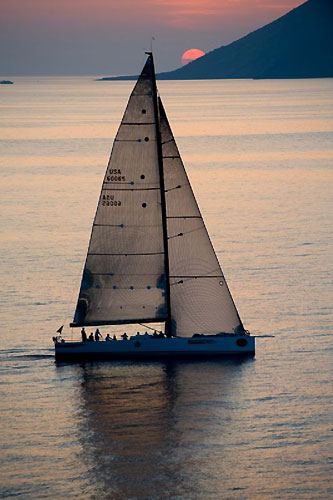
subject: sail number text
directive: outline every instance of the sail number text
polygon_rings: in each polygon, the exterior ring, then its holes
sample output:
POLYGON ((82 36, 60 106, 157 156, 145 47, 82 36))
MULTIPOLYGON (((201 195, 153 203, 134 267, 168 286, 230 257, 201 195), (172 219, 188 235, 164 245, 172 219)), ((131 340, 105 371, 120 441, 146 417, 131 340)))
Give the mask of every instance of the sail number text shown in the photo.
POLYGON ((121 201, 116 200, 114 199, 114 195, 107 195, 103 194, 102 199, 102 206, 118 207, 121 206, 121 201))
POLYGON ((107 181, 112 182, 124 182, 126 181, 126 177, 125 176, 121 174, 121 170, 119 169, 109 169, 107 177, 107 181))

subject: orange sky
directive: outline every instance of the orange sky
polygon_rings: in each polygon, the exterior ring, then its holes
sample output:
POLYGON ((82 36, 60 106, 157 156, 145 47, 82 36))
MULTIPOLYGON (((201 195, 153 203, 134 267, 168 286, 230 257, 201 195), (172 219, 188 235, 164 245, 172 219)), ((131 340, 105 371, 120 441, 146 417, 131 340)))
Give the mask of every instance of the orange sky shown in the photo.
POLYGON ((158 56, 157 70, 168 70, 179 66, 182 53, 189 48, 196 47, 206 52, 232 41, 277 18, 305 1, 298 0, 96 0, 0 0, 0 53, 3 74, 58 74, 113 74, 135 72, 142 63, 142 51, 149 48, 151 35, 155 37, 155 51, 158 56))

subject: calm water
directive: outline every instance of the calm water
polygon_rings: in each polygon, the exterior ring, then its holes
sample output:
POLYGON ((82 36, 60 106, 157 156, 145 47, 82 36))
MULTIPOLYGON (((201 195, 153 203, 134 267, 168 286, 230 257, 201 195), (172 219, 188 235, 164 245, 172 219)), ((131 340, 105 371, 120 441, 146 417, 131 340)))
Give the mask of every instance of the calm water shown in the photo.
POLYGON ((332 266, 333 80, 259 81, 160 82, 160 91, 207 226, 245 326, 256 334, 274 334, 274 339, 258 339, 256 357, 249 361, 55 364, 50 336, 72 315, 96 204, 113 139, 133 83, 129 82, 94 82, 89 78, 15 78, 15 85, 0 87, 1 247, 0 271, 1 281, 1 437, 0 498, 109 500, 330 499, 332 494, 333 432, 332 413, 332 266))

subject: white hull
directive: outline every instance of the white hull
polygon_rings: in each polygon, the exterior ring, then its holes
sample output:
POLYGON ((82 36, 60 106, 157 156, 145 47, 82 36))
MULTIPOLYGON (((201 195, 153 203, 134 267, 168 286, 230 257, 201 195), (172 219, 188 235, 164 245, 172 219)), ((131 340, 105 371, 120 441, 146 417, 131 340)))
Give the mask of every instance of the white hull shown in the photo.
POLYGON ((187 338, 157 338, 141 336, 132 337, 128 340, 88 342, 55 342, 55 354, 57 359, 87 359, 91 358, 110 359, 153 358, 166 357, 193 357, 197 356, 204 357, 251 354, 255 354, 255 338, 247 335, 243 336, 229 335, 231 336, 221 336, 206 336, 187 338))

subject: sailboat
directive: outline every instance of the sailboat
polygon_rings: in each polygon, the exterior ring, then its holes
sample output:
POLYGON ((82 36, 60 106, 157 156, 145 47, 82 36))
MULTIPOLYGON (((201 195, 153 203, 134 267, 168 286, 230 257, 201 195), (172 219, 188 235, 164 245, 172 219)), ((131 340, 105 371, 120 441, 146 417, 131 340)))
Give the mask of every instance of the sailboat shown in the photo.
POLYGON ((144 325, 165 324, 160 334, 139 334, 109 341, 77 342, 64 340, 59 336, 53 337, 56 358, 100 358, 117 359, 126 358, 192 356, 210 356, 244 354, 255 354, 255 338, 246 331, 241 320, 212 245, 183 164, 160 97, 157 92, 153 54, 147 51, 147 60, 131 94, 114 142, 103 183, 94 220, 74 318, 70 326, 78 328, 107 325, 144 325))

